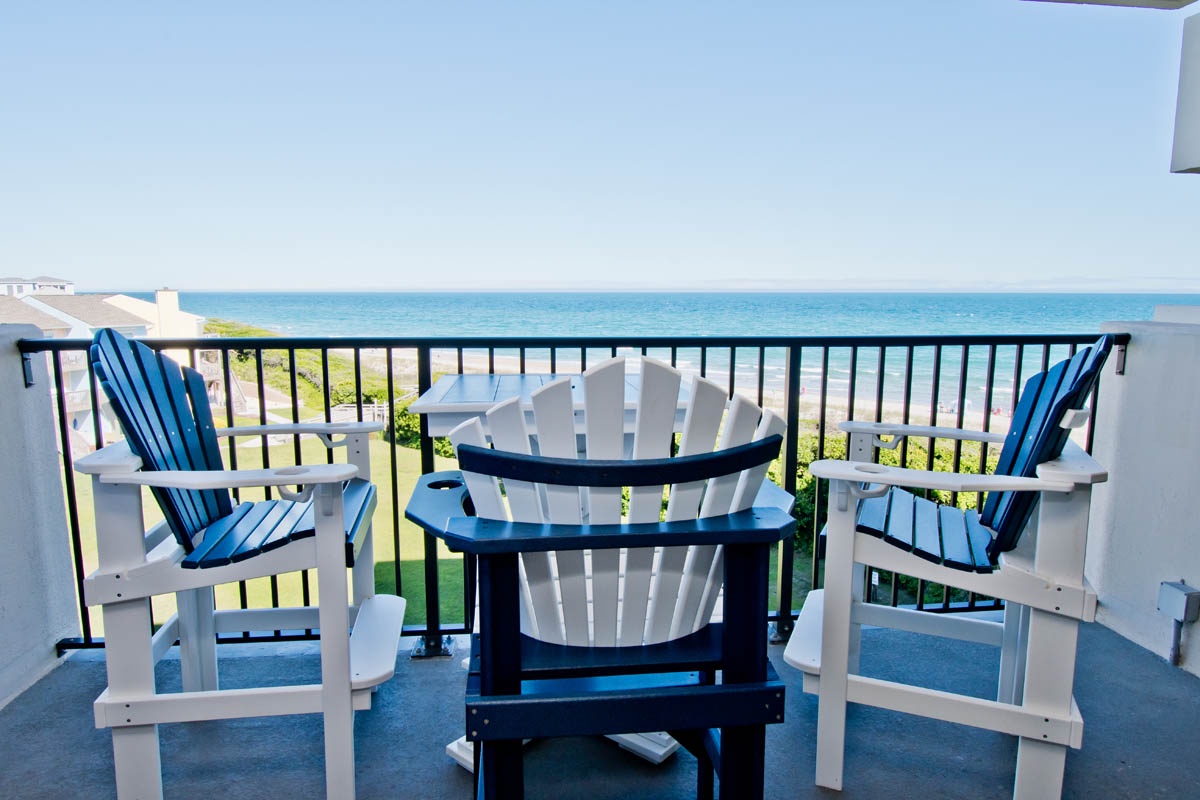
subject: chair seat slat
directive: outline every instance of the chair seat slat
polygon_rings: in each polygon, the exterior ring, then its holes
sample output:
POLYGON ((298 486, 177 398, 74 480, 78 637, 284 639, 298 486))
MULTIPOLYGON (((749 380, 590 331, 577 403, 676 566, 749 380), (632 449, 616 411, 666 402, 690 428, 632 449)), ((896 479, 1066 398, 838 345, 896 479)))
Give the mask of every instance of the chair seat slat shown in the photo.
POLYGON ((987 554, 987 548, 992 539, 990 531, 980 523, 978 514, 973 510, 964 510, 949 506, 940 506, 926 499, 918 497, 903 489, 895 488, 883 496, 865 499, 860 505, 856 529, 935 563, 966 571, 989 572, 995 570, 987 554))
POLYGON ((247 545, 248 540, 255 540, 269 536, 278 526, 280 521, 295 503, 287 501, 273 500, 243 503, 238 507, 245 507, 246 511, 235 522, 229 517, 219 520, 204 531, 202 543, 193 551, 191 560, 204 568, 232 563, 234 555, 247 549, 253 552, 261 552, 254 541, 247 545))
POLYGON ((941 563, 947 566, 971 571, 974 566, 963 510, 952 506, 940 506, 938 511, 941 540, 941 563))
MULTIPOLYGON (((236 507, 231 514, 205 529, 202 543, 180 563, 182 567, 193 569, 214 567, 243 561, 296 540, 315 536, 315 515, 312 501, 269 500, 243 503, 236 507)), ((375 487, 367 481, 357 478, 347 482, 343 495, 343 518, 347 542, 354 541, 370 522, 370 515, 375 503, 375 487)), ((352 550, 348 548, 347 565, 351 567, 353 558, 352 550)))
POLYGON ((917 497, 914 502, 913 547, 913 552, 925 559, 939 564, 942 560, 941 541, 939 530, 939 517, 937 504, 925 498, 917 497))

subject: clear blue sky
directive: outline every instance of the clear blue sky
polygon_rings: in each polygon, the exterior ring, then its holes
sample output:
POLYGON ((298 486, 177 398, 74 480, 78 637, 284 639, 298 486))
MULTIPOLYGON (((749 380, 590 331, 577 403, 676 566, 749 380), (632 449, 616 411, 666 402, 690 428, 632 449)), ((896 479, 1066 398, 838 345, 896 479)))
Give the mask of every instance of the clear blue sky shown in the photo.
POLYGON ((914 288, 991 287, 1200 291, 1200 176, 1169 174, 1182 22, 1189 13, 1000 0, 782 0, 778 2, 394 2, 8 3, 0 13, 0 273, 73 278, 82 290, 328 289, 681 287, 914 288))

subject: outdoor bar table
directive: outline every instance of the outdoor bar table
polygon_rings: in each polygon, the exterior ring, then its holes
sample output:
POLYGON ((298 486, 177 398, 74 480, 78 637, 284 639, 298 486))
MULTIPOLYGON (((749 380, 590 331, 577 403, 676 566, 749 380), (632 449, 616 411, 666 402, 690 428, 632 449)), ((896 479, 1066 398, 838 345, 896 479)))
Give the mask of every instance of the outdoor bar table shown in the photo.
MULTIPOLYGON (((537 430, 534 424, 531 396, 537 389, 560 378, 570 377, 577 424, 582 424, 583 405, 582 382, 578 374, 530 374, 451 374, 440 377, 430 389, 420 395, 407 409, 412 413, 426 415, 430 437, 445 436, 456 426, 473 417, 478 417, 487 432, 486 412, 498 403, 516 396, 525 411, 529 430, 537 430)), ((635 373, 628 373, 625 380, 625 428, 627 440, 631 438, 634 428, 634 417, 641 376, 635 373)), ((686 384, 681 390, 675 418, 675 430, 681 429, 689 393, 686 384)))

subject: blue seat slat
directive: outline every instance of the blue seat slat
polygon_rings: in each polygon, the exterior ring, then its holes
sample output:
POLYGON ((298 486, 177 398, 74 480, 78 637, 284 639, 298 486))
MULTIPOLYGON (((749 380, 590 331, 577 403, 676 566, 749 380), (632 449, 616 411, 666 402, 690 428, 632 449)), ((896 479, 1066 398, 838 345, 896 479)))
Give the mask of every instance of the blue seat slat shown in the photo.
POLYGON ((990 572, 995 569, 986 552, 992 538, 991 532, 980 524, 978 514, 973 510, 964 511, 950 506, 940 506, 898 488, 883 496, 862 500, 856 530, 881 538, 893 545, 912 552, 930 561, 966 571, 990 572))
POLYGON ((864 499, 860 504, 857 518, 858 530, 877 536, 882 536, 887 524, 889 504, 892 496, 892 491, 882 496, 864 499))
MULTIPOLYGON (((229 517, 219 520, 205 530, 203 543, 183 560, 182 565, 189 568, 207 568, 244 560, 295 540, 315 536, 315 515, 312 500, 302 503, 283 500, 273 500, 239 504, 229 517)), ((347 566, 353 565, 353 542, 369 522, 375 499, 376 488, 366 480, 355 478, 345 484, 343 498, 345 533, 347 540, 347 566)))
POLYGON ((924 498, 916 497, 913 504, 913 532, 913 553, 929 561, 936 563, 941 563, 943 558, 941 547, 941 539, 939 529, 939 517, 937 504, 924 498))
POLYGON ((916 498, 910 493, 903 490, 893 490, 891 493, 887 526, 883 534, 884 541, 906 550, 912 550, 914 542, 914 533, 913 529, 914 515, 913 502, 916 498))
POLYGON ((941 541, 941 563, 954 568, 973 571, 975 567, 967 534, 966 524, 962 510, 952 506, 938 506, 938 522, 941 541))
POLYGON ((244 548, 231 556, 232 561, 237 562, 284 545, 296 538, 294 533, 311 504, 291 501, 277 500, 272 502, 283 511, 277 523, 272 526, 264 525, 246 540, 244 548))
POLYGON ((989 572, 994 571, 995 566, 989 558, 987 551, 993 537, 991 532, 981 524, 979 514, 973 508, 963 513, 967 537, 975 572, 989 572))
POLYGON ((261 552, 259 542, 277 528, 292 503, 273 500, 246 504, 252 506, 235 525, 224 526, 225 517, 206 529, 203 545, 197 547, 192 560, 198 563, 200 567, 220 566, 232 562, 236 554, 247 552, 261 552), (212 536, 214 529, 222 527, 220 538, 212 536))
POLYGON ((250 533, 258 526, 271 510, 270 504, 247 502, 236 507, 233 513, 218 520, 204 530, 202 539, 189 556, 188 561, 197 566, 206 567, 217 566, 230 563, 232 554, 237 551, 250 533))
MULTIPOLYGON (((360 515, 363 507, 373 496, 370 485, 364 480, 355 478, 345 484, 343 488, 344 517, 349 533, 353 523, 360 515)), ((314 535, 315 531, 315 521, 314 510, 310 507, 306 511, 304 516, 293 535, 294 539, 314 535)))
POLYGON ((343 506, 347 531, 347 559, 352 562, 357 541, 360 533, 366 529, 375 504, 376 492, 375 486, 366 480, 356 478, 347 482, 343 491, 343 506))

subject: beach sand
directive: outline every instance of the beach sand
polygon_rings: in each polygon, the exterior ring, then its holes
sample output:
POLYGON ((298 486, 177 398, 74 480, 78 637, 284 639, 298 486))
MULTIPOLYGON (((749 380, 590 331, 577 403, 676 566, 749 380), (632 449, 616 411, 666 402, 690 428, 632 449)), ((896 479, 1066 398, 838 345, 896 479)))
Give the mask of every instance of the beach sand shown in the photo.
MULTIPOLYGON (((905 421, 905 407, 901 401, 884 399, 877 415, 885 421, 961 428, 1006 433, 1010 416, 1009 409, 995 409, 1000 413, 989 413, 973 408, 969 400, 960 420, 956 409, 946 402, 932 415, 929 400, 910 401, 905 421)), ((461 360, 461 371, 469 374, 503 373, 508 374, 521 372, 521 357, 512 352, 497 352, 490 359, 486 352, 464 351, 461 360)), ((397 397, 417 389, 417 364, 415 351, 397 350, 391 355, 397 397)), ((797 403, 803 430, 815 430, 821 411, 820 391, 809 391, 806 386, 797 403)), ((838 423, 849 418, 847 398, 831 392, 826 399, 825 427, 834 431, 838 423)), ((854 404, 854 419, 876 420, 875 386, 860 386, 854 404)), ((434 379, 443 374, 460 373, 460 360, 456 350, 432 352, 431 367, 434 379)), ((783 387, 765 382, 762 401, 764 407, 783 414, 786 407, 783 387)), ((362 350, 363 369, 386 375, 387 356, 383 349, 362 350)), ((524 360, 524 373, 549 374, 552 368, 548 358, 527 356, 524 360)), ((558 375, 579 374, 578 355, 573 358, 558 358, 554 366, 558 375)), ((758 402, 757 376, 753 376, 744 384, 735 384, 736 392, 758 402)), ((726 387, 729 379, 727 371, 710 372, 709 378, 726 387)), ((698 375, 698 369, 682 366, 685 382, 698 375)), ((592 354, 588 363, 591 367, 604 359, 598 354, 592 354)), ((637 353, 626 357, 636 362, 637 353)))

